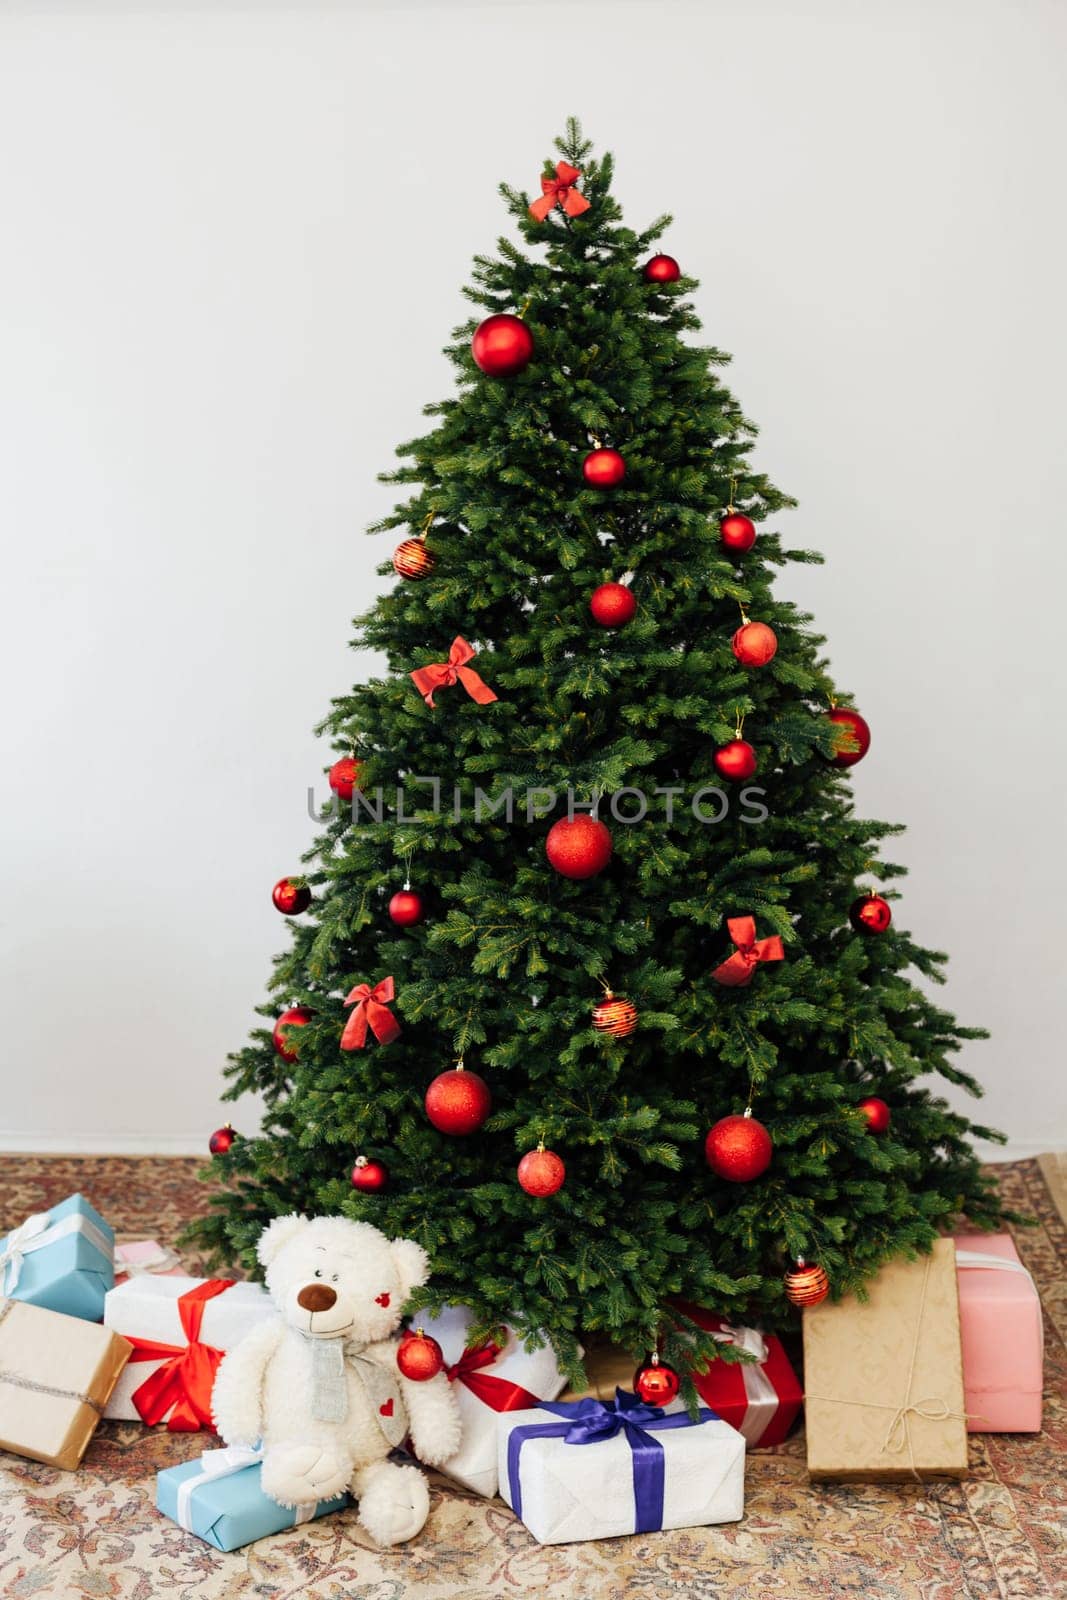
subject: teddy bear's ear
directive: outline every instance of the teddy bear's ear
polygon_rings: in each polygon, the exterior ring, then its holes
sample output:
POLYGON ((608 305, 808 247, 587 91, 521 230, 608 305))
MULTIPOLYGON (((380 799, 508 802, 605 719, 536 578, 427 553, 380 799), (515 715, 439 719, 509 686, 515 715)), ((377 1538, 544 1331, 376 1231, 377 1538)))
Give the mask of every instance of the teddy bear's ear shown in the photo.
POLYGON ((271 1264, 285 1244, 308 1226, 308 1219, 300 1214, 293 1213, 275 1218, 262 1233, 257 1245, 257 1255, 260 1262, 265 1268, 271 1264))
POLYGON ((423 1247, 411 1238, 391 1241, 390 1248, 401 1286, 401 1297, 405 1301, 413 1289, 426 1283, 429 1276, 429 1259, 423 1247))

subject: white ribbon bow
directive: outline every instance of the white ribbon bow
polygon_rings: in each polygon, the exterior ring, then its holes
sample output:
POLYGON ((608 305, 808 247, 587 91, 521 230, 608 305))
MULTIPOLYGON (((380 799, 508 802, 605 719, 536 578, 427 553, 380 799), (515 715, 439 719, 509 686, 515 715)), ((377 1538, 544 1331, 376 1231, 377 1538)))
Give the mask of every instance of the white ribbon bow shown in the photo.
POLYGON ((32 1214, 0 1243, 0 1280, 3 1284, 1 1292, 7 1296, 12 1295, 18 1283, 25 1256, 48 1246, 73 1233, 80 1233, 101 1252, 109 1261, 113 1261, 113 1244, 87 1216, 75 1212, 55 1223, 51 1223, 50 1213, 32 1214))
MULTIPOLYGON (((192 1497, 196 1490, 210 1481, 233 1475, 261 1462, 264 1454, 261 1446, 233 1445, 203 1452, 200 1459, 201 1470, 183 1481, 178 1487, 177 1504, 177 1521, 184 1531, 193 1532, 192 1497)), ((295 1507, 294 1526, 307 1522, 313 1518, 318 1502, 295 1507)))
POLYGON ((734 1326, 724 1323, 719 1331, 713 1332, 713 1338, 719 1342, 732 1344, 737 1348, 755 1357, 758 1363, 766 1362, 768 1350, 763 1334, 757 1329, 745 1326, 734 1326))
POLYGON ((748 1444, 755 1447, 775 1416, 779 1405, 779 1397, 762 1366, 769 1353, 764 1337, 758 1329, 745 1326, 734 1326, 724 1323, 718 1331, 713 1332, 713 1338, 719 1342, 731 1344, 756 1358, 755 1363, 738 1363, 747 1400, 746 1409, 738 1429, 748 1444))

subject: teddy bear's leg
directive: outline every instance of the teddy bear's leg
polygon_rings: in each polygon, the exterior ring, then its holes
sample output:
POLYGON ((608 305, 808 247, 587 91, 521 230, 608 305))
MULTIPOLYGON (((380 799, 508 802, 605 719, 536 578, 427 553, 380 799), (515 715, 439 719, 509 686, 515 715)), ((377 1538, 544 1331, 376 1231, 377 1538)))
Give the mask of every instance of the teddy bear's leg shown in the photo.
POLYGON ((378 1545, 389 1546, 405 1542, 419 1533, 425 1524, 429 1510, 429 1493, 426 1479, 417 1467, 386 1462, 373 1462, 356 1470, 351 1479, 351 1492, 358 1500, 359 1520, 378 1545))
POLYGON ((264 1493, 284 1506, 292 1507, 332 1498, 344 1492, 352 1472, 352 1455, 338 1451, 332 1444, 294 1443, 274 1444, 268 1448, 263 1459, 261 1481, 264 1493))

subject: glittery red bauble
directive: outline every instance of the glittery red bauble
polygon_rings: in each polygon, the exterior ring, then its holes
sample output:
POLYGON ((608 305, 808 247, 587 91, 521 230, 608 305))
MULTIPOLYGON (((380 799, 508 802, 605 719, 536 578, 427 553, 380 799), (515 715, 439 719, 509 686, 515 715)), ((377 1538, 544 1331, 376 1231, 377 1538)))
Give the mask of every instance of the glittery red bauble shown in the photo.
POLYGON ((622 455, 614 448, 598 448, 589 453, 584 459, 582 466, 583 476, 588 485, 598 488, 612 488, 621 483, 625 477, 626 467, 622 455))
POLYGON ((278 1018, 273 1029, 272 1038, 275 1051, 285 1060, 289 1062, 296 1061, 298 1054, 294 1040, 286 1040, 286 1030, 290 1028, 301 1028, 311 1021, 313 1014, 311 1010, 305 1007, 295 1007, 285 1010, 278 1018))
POLYGON ((760 1176, 770 1164, 773 1151, 772 1140, 766 1128, 752 1116, 732 1115, 722 1119, 711 1128, 705 1140, 705 1155, 709 1166, 719 1177, 732 1182, 747 1182, 760 1176))
POLYGON ((608 994, 593 1006, 592 1020, 593 1028, 602 1033, 618 1038, 626 1038, 635 1031, 638 1021, 638 1012, 636 1006, 628 998, 608 994))
POLYGON ((399 576, 412 581, 417 581, 429 575, 435 566, 435 556, 427 547, 425 541, 417 537, 412 537, 402 542, 396 549, 392 558, 394 569, 399 576))
POLYGON ((866 755, 871 743, 871 731, 865 719, 851 708, 839 707, 827 713, 828 719, 842 731, 837 735, 838 752, 830 759, 834 766, 849 767, 857 763, 866 755), (851 748, 840 748, 845 745, 851 748))
POLYGON ((667 254, 656 254, 643 267, 643 275, 647 281, 658 283, 669 283, 677 281, 681 275, 681 269, 676 259, 667 254))
POLYGON ((564 1163, 560 1157, 550 1150, 536 1149, 523 1156, 518 1165, 517 1176, 519 1184, 525 1192, 535 1197, 547 1197, 558 1191, 564 1183, 566 1172, 564 1163))
POLYGON ((740 554, 749 551, 756 541, 757 533, 756 527, 752 520, 743 514, 731 511, 720 521, 720 537, 724 548, 733 553, 740 554))
POLYGON ((273 904, 278 911, 286 915, 295 915, 301 913, 310 905, 312 897, 310 888, 305 885, 298 885, 286 877, 276 883, 272 891, 273 904))
POLYGON ((222 1154, 229 1151, 237 1136, 231 1125, 227 1124, 223 1127, 216 1129, 210 1137, 209 1142, 209 1151, 212 1156, 222 1154))
POLYGON ((385 1188, 388 1182, 388 1170, 382 1162, 359 1155, 355 1161, 351 1174, 351 1185, 358 1190, 368 1192, 376 1192, 385 1188))
POLYGON ((560 818, 548 832, 545 846, 547 858, 554 869, 567 878, 580 880, 592 877, 606 866, 612 855, 612 836, 604 823, 586 814, 580 814, 571 819, 560 818))
POLYGON ((733 635, 731 647, 736 658, 741 664, 751 667, 764 667, 776 654, 778 642, 773 629, 765 623, 749 621, 743 624, 733 635))
POLYGON ((879 895, 871 893, 857 898, 852 904, 849 910, 849 920, 856 931, 874 935, 884 933, 889 927, 892 919, 891 908, 888 902, 879 895))
POLYGON ((428 1381, 444 1369, 444 1357, 440 1346, 435 1339, 419 1331, 406 1333, 399 1342, 396 1356, 397 1366, 402 1375, 412 1381, 428 1381))
POLYGON ((620 627, 632 619, 636 611, 636 598, 628 586, 614 582, 608 582, 595 589, 590 599, 590 610, 595 621, 603 627, 612 628, 620 627))
POLYGON ((359 786, 361 763, 353 758, 346 757, 340 759, 331 766, 328 776, 329 786, 341 800, 347 802, 351 801, 354 792, 359 786))
POLYGON ((795 1268, 785 1274, 784 1281, 786 1297, 794 1306, 807 1307, 816 1305, 826 1298, 829 1291, 829 1281, 825 1270, 817 1264, 804 1262, 803 1258, 798 1258, 795 1268))
POLYGON ((879 1097, 873 1096, 864 1099, 859 1102, 858 1109, 864 1113, 867 1119, 869 1132, 879 1134, 886 1132, 890 1126, 891 1114, 888 1104, 879 1097))
POLYGON ((482 1078, 474 1072, 459 1068, 443 1072, 430 1083, 425 1096, 425 1109, 430 1122, 441 1132, 456 1136, 468 1135, 480 1128, 490 1114, 492 1103, 490 1090, 482 1078))
POLYGON ((736 739, 715 750, 714 765, 721 776, 733 781, 739 781, 749 778, 756 772, 757 764, 756 752, 748 740, 736 739))
POLYGON ((527 325, 517 316, 510 314, 492 315, 481 323, 473 336, 471 348, 474 360, 481 371, 492 377, 507 377, 519 373, 529 364, 534 352, 534 341, 527 325))
POLYGON ((633 1389, 638 1398, 647 1405, 665 1406, 676 1398, 680 1390, 680 1377, 674 1369, 654 1356, 635 1370, 633 1378, 633 1389))
POLYGON ((423 920, 425 912, 423 900, 417 892, 410 890, 396 891, 389 901, 388 914, 393 923, 403 927, 417 925, 423 920))

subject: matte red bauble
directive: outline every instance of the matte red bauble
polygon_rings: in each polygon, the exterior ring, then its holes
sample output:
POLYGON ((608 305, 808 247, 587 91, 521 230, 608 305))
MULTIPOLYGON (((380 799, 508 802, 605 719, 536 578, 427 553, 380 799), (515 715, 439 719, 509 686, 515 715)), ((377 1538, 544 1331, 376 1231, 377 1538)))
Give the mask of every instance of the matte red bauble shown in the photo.
POLYGON ((849 767, 860 761, 867 754, 871 741, 871 731, 865 719, 855 710, 845 707, 838 707, 827 713, 828 719, 841 730, 837 738, 837 749, 831 760, 832 764, 839 767, 849 767))
POLYGON ((798 1257, 795 1268, 785 1274, 784 1281, 786 1297, 794 1306, 807 1307, 816 1305, 825 1299, 829 1291, 829 1281, 825 1270, 817 1264, 805 1262, 802 1257, 798 1257))
POLYGON ((534 352, 534 342, 528 326, 517 316, 505 313, 491 316, 481 323, 473 336, 471 348, 474 361, 482 372, 492 377, 508 377, 519 373, 529 364, 534 352))
POLYGON ((430 1083, 425 1096, 425 1109, 429 1120, 438 1131, 455 1136, 463 1136, 474 1132, 483 1125, 491 1111, 492 1099, 489 1088, 479 1075, 462 1067, 443 1072, 430 1083))
POLYGON ((595 589, 590 599, 590 611, 595 621, 603 627, 614 628, 622 626, 631 620, 635 614, 637 606, 633 591, 626 585, 609 581, 595 589))
POLYGON ((417 892, 405 889, 396 892, 389 901, 388 914, 393 923, 403 927, 417 925, 423 920, 425 912, 423 900, 417 892))
POLYGON ((731 647, 736 658, 743 665, 751 667, 762 667, 769 663, 776 654, 778 643, 774 630, 766 623, 747 621, 733 635, 731 647))
POLYGON ((237 1136, 231 1125, 227 1125, 215 1130, 209 1140, 209 1151, 212 1156, 229 1152, 237 1136))
POLYGON ((856 931, 874 935, 883 933, 889 928, 892 919, 891 906, 882 896, 871 893, 855 899, 849 910, 849 920, 856 931))
POLYGON ((298 885, 287 877, 278 881, 274 886, 272 892, 272 901, 277 910, 286 915, 295 915, 301 913, 310 905, 312 897, 310 888, 305 885, 298 885))
POLYGON ((288 1062, 296 1061, 298 1054, 294 1040, 286 1041, 286 1031, 291 1028, 300 1028, 307 1025, 312 1020, 313 1012, 305 1007, 294 1007, 286 1010, 279 1016, 275 1024, 272 1035, 274 1049, 282 1059, 288 1062))
POLYGON ((592 1023, 596 1031, 618 1038, 626 1038, 635 1031, 638 1021, 638 1012, 634 1003, 625 997, 617 996, 609 992, 593 1006, 592 1023))
POLYGON ((730 512, 720 521, 720 536, 723 547, 734 554, 741 554, 750 550, 756 541, 757 533, 756 527, 752 520, 741 513, 730 512))
POLYGON ((716 750, 714 757, 714 764, 719 774, 732 781, 739 781, 749 778, 757 771, 757 761, 755 749, 747 740, 735 739, 716 750))
POLYGON ((397 1347, 396 1360, 399 1371, 409 1380, 418 1382, 430 1380, 444 1369, 444 1358, 440 1345, 420 1329, 413 1333, 408 1331, 401 1339, 397 1347))
POLYGON ((606 866, 612 855, 612 836, 605 824, 585 814, 580 814, 571 819, 561 818, 550 828, 545 845, 547 858, 554 869, 567 878, 581 880, 592 877, 606 866))
POLYGON ((864 1113, 867 1119, 868 1129, 872 1134, 880 1134, 888 1131, 891 1119, 891 1112, 887 1103, 879 1097, 871 1096, 859 1102, 858 1109, 864 1113))
POLYGON ((667 254, 656 254, 643 267, 643 276, 647 281, 657 283, 669 283, 677 281, 681 275, 681 269, 676 259, 667 254))
POLYGON ((351 801, 354 792, 359 786, 361 763, 352 757, 346 757, 340 759, 331 766, 328 776, 329 786, 341 800, 347 802, 351 801))
POLYGON ((517 1176, 520 1187, 533 1197, 547 1197, 557 1192, 563 1185, 566 1174, 565 1164, 556 1153, 540 1147, 522 1156, 517 1168, 517 1176))
POLYGON ((584 459, 582 466, 583 476, 588 485, 598 488, 613 488, 622 482, 627 471, 622 455, 614 448, 598 448, 589 453, 584 459))
POLYGON ((399 576, 408 580, 417 581, 429 575, 435 566, 435 556, 427 547, 425 540, 417 537, 412 537, 402 542, 396 549, 392 558, 394 569, 399 576))
POLYGON ((766 1128, 751 1115, 731 1115, 722 1119, 711 1128, 705 1140, 705 1154, 708 1165, 719 1177, 732 1182, 748 1182, 761 1175, 770 1164, 773 1152, 772 1140, 766 1128))
POLYGON ((351 1185, 358 1190, 366 1192, 376 1192, 385 1188, 388 1182, 388 1170, 382 1162, 370 1159, 362 1155, 356 1158, 351 1174, 351 1185))
POLYGON ((638 1398, 647 1405, 665 1406, 676 1398, 680 1390, 680 1377, 674 1369, 660 1360, 659 1355, 654 1352, 647 1362, 636 1369, 633 1379, 633 1389, 638 1398))

